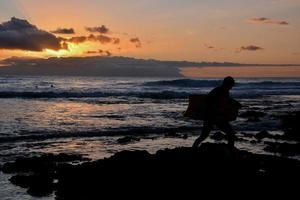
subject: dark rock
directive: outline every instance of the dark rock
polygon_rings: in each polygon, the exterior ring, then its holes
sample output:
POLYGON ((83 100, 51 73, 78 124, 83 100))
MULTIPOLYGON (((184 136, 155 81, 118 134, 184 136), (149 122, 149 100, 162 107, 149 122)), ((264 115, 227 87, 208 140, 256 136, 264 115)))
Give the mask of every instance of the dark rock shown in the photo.
POLYGON ((291 114, 282 117, 282 124, 281 126, 284 131, 284 136, 286 139, 300 141, 300 111, 296 111, 298 112, 289 113, 291 114))
POLYGON ((247 111, 242 113, 241 112, 240 117, 245 118, 260 118, 265 116, 266 114, 266 113, 259 111, 247 111))
POLYGON ((9 163, 5 163, 2 168, 3 173, 18 173, 10 178, 11 183, 24 188, 28 188, 28 194, 39 197, 44 196, 51 194, 54 190, 54 180, 56 177, 56 171, 59 165, 63 163, 78 161, 86 161, 89 159, 84 158, 80 155, 76 155, 60 154, 56 155, 52 154, 46 154, 38 157, 22 158, 17 159, 15 162, 9 163))
POLYGON ((226 135, 219 131, 217 132, 215 132, 212 136, 211 134, 210 138, 215 140, 218 141, 225 140, 226 139, 226 135))
POLYGON ((163 136, 166 138, 176 138, 187 139, 188 137, 188 135, 186 134, 181 134, 174 132, 170 132, 168 133, 167 133, 163 136))
POLYGON ((253 144, 257 144, 257 141, 255 140, 251 140, 250 143, 253 144))
POLYGON ((287 143, 278 143, 266 142, 265 144, 269 145, 268 146, 264 148, 264 150, 275 153, 280 153, 282 155, 287 156, 291 156, 300 155, 300 143, 293 144, 287 143))
POLYGON ((5 163, 2 168, 3 173, 9 173, 28 172, 36 172, 49 171, 49 170, 54 168, 57 162, 58 163, 66 162, 79 161, 87 161, 87 159, 82 157, 81 155, 70 155, 61 153, 61 154, 56 155, 52 154, 46 154, 39 157, 21 158, 17 159, 15 162, 11 163, 5 163))
POLYGON ((182 137, 182 139, 188 139, 188 135, 187 134, 183 134, 182 137))
POLYGON ((120 138, 116 141, 120 144, 126 144, 134 142, 136 142, 140 141, 140 138, 138 138, 131 136, 126 136, 121 138, 120 138))
POLYGON ((48 173, 43 173, 43 174, 23 175, 16 175, 10 178, 10 182, 16 185, 24 188, 28 188, 28 194, 39 197, 44 196, 51 194, 54 190, 53 175, 55 174, 51 173, 47 174, 48 173))
POLYGON ((249 117, 247 121, 250 122, 260 122, 261 121, 260 118, 256 117, 250 117, 250 119, 249 117))
POLYGON ((255 135, 252 133, 241 132, 241 133, 244 137, 248 137, 251 138, 255 135))
POLYGON ((272 136, 268 131, 264 130, 262 131, 261 131, 255 135, 255 138, 259 140, 266 138, 272 138, 272 136))
POLYGON ((199 180, 196 185, 207 184, 208 180, 218 181, 218 185, 223 180, 234 180, 240 184, 250 180, 267 180, 278 179, 282 177, 290 181, 299 178, 299 172, 300 162, 298 161, 275 157, 274 156, 256 155, 247 152, 229 148, 225 145, 221 144, 204 144, 197 148, 181 148, 161 150, 153 155, 143 151, 125 152, 121 152, 110 158, 90 163, 86 163, 79 166, 69 166, 61 171, 56 194, 60 199, 73 199, 80 196, 84 199, 94 199, 105 194, 111 195, 109 188, 113 185, 115 191, 121 191, 122 195, 133 196, 132 190, 125 189, 128 184, 137 191, 146 193, 150 191, 154 194, 167 193, 175 190, 185 193, 191 190, 194 186, 195 180, 199 180), (76 181, 73 180, 76 175, 76 181))
MULTIPOLYGON (((253 183, 255 180, 257 184, 262 183, 271 186, 272 183, 277 184, 280 179, 286 184, 299 180, 300 176, 299 172, 300 162, 295 160, 266 155, 258 155, 228 147, 226 144, 212 144, 204 143, 198 148, 181 148, 161 150, 154 154, 150 154, 146 151, 122 151, 109 158, 91 162, 87 162, 77 165, 73 165, 64 163, 58 165, 52 164, 53 168, 48 168, 50 172, 33 172, 32 177, 24 177, 14 178, 13 182, 21 186, 29 188, 28 193, 33 194, 37 196, 46 194, 54 189, 57 200, 90 199, 99 199, 106 196, 114 197, 118 194, 122 194, 122 197, 131 197, 143 194, 157 195, 181 193, 185 195, 197 188, 205 186, 210 188, 214 182, 223 187, 228 184, 228 180, 238 184, 253 183), (58 180, 56 184, 52 184, 56 179, 58 180), (277 182, 273 182, 276 178, 277 182)), ((229 188, 233 188, 232 183, 229 188)))

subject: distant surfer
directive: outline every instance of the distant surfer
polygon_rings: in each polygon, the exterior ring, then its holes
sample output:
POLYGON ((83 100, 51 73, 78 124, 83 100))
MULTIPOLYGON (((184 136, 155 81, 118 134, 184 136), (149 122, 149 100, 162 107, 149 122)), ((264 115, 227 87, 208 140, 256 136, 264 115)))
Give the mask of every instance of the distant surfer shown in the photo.
POLYGON ((224 78, 222 85, 215 88, 206 96, 205 105, 205 111, 203 120, 204 120, 202 132, 200 136, 194 141, 193 147, 197 147, 208 137, 214 126, 215 126, 225 133, 227 137, 229 147, 234 147, 235 133, 234 129, 232 127, 229 122, 236 118, 238 109, 241 109, 241 104, 235 100, 231 98, 229 93, 232 88, 235 84, 235 81, 231 76, 224 78))

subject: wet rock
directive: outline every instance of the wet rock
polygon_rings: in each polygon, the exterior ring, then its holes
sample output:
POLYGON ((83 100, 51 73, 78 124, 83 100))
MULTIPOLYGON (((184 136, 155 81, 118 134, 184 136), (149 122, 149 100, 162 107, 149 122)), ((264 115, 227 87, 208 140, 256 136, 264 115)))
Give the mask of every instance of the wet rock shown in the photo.
POLYGON ((82 157, 81 155, 71 155, 62 153, 57 155, 51 154, 46 154, 39 157, 38 156, 27 158, 20 158, 15 161, 16 162, 10 163, 5 163, 2 168, 3 173, 8 173, 29 172, 36 172, 49 171, 49 170, 54 168, 57 162, 58 163, 66 162, 81 161, 87 161, 87 159, 82 157))
POLYGON ((44 196, 51 194, 54 190, 53 175, 55 174, 51 173, 44 173, 42 174, 22 175, 17 175, 13 176, 10 178, 10 182, 14 184, 23 188, 28 188, 27 193, 33 196, 39 197, 44 196))
POLYGON ((215 140, 218 141, 225 140, 226 139, 226 135, 219 131, 217 132, 216 132, 210 136, 210 138, 215 140))
POLYGON ((182 139, 188 139, 188 134, 183 134, 182 137, 182 139))
POLYGON ((286 177, 288 181, 295 180, 299 177, 298 170, 300 166, 300 162, 271 156, 260 155, 256 155, 243 151, 230 148, 226 145, 220 144, 209 144, 205 143, 198 148, 181 148, 161 150, 154 154, 150 154, 144 151, 141 152, 137 151, 132 152, 128 151, 119 153, 110 158, 80 165, 80 166, 68 166, 59 177, 59 181, 56 194, 59 199, 73 199, 76 197, 82 197, 85 199, 94 199, 105 194, 112 195, 109 189, 113 185, 115 191, 122 191, 122 195, 133 196, 132 190, 128 191, 125 186, 130 184, 130 187, 140 192, 147 192, 151 188, 151 193, 156 194, 167 193, 176 189, 184 193, 189 192, 194 185, 194 180, 198 180, 197 187, 202 183, 206 185, 208 180, 218 181, 218 183, 223 180, 235 180, 240 184, 250 180, 270 179, 282 177, 286 177), (75 175, 76 181, 73 180, 75 175))
POLYGON ((117 142, 120 144, 127 144, 140 141, 140 138, 135 137, 131 136, 127 136, 117 139, 117 142))
POLYGON ((141 192, 145 194, 151 193, 155 195, 168 194, 175 194, 174 191, 186 194, 190 192, 193 187, 199 188, 202 184, 211 187, 211 184, 206 184, 210 181, 217 183, 224 187, 229 180, 239 184, 254 181, 258 183, 263 180, 264 185, 269 179, 268 187, 270 183, 278 184, 278 180, 283 179, 285 184, 299 180, 300 176, 299 171, 300 161, 266 155, 258 155, 228 147, 226 144, 214 144, 204 143, 198 148, 182 148, 160 150, 155 154, 151 154, 146 151, 124 151, 117 153, 112 157, 90 162, 86 162, 78 165, 66 164, 53 165, 49 173, 33 173, 31 177, 19 177, 12 181, 21 186, 28 188, 28 193, 36 196, 45 194, 50 191, 54 190, 58 200, 89 199, 99 199, 108 195, 113 198, 118 193, 125 197, 139 196, 141 192), (56 184, 52 184, 56 179, 58 180, 56 184), (275 178, 277 182, 271 182, 275 178), (195 179, 199 181, 195 185, 195 179), (114 192, 110 192, 112 188, 114 192))
POLYGON ((257 140, 261 140, 265 138, 277 140, 281 139, 285 139, 284 138, 282 135, 276 134, 272 134, 265 130, 261 131, 254 136, 257 140))
POLYGON ((240 117, 244 118, 248 118, 252 117, 259 118, 263 117, 267 114, 266 113, 259 111, 248 111, 244 112, 240 114, 240 117))
POLYGON ((261 121, 259 117, 250 117, 250 119, 249 117, 247 121, 250 122, 260 122, 261 121))
POLYGON ((300 141, 300 111, 296 111, 298 112, 294 112, 282 117, 282 124, 281 126, 284 131, 284 136, 286 139, 300 141))
POLYGON ((257 144, 257 141, 255 140, 251 140, 250 143, 253 144, 257 144))
POLYGON ((188 137, 188 135, 186 134, 181 134, 174 132, 170 132, 168 133, 167 133, 163 136, 166 138, 176 138, 187 139, 188 137))
POLYGON ((241 134, 245 137, 249 137, 250 138, 254 136, 255 135, 251 133, 241 132, 241 134))
POLYGON ((293 144, 287 143, 280 143, 274 142, 276 143, 270 142, 265 142, 268 146, 264 148, 264 150, 275 153, 280 153, 282 155, 287 156, 291 156, 300 155, 300 143, 293 144))
POLYGON ((261 131, 254 136, 256 139, 260 140, 266 138, 272 138, 272 136, 268 131, 264 130, 262 131, 261 131))
POLYGON ((56 155, 52 154, 44 154, 46 155, 32 157, 28 158, 20 158, 13 162, 4 164, 1 170, 5 173, 12 173, 16 174, 11 177, 10 180, 11 183, 24 188, 28 188, 27 192, 31 195, 39 197, 44 196, 51 194, 54 190, 55 185, 54 180, 56 177, 56 173, 59 165, 65 163, 79 161, 88 161, 88 159, 84 158, 80 155, 76 155, 60 154, 56 155))
POLYGON ((246 121, 251 122, 260 122, 260 118, 264 117, 266 114, 264 112, 258 111, 247 111, 240 114, 241 119, 242 118, 246 118, 249 119, 246 121))

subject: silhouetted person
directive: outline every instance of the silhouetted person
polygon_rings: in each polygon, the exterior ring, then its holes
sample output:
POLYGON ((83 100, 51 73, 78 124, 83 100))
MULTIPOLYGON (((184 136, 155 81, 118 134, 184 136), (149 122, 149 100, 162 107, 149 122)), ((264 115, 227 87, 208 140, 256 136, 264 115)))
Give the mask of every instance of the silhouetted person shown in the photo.
POLYGON ((223 81, 222 85, 217 87, 210 92, 207 96, 206 103, 206 109, 203 126, 202 132, 199 138, 197 138, 192 147, 198 147, 209 135, 215 125, 222 131, 226 134, 229 146, 234 147, 235 132, 231 126, 229 122, 224 115, 224 112, 219 111, 225 106, 231 102, 234 102, 240 109, 241 105, 239 103, 230 97, 229 92, 235 84, 234 78, 230 77, 226 77, 223 81))

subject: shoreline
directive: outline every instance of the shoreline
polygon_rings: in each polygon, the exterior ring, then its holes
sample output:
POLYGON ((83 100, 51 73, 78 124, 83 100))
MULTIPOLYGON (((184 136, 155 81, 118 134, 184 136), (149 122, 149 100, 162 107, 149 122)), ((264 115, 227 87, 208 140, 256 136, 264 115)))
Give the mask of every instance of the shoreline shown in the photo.
POLYGON ((108 195, 112 186, 115 191, 124 191, 127 183, 136 190, 146 191, 155 182, 155 188, 164 187, 166 190, 161 190, 164 192, 168 189, 175 188, 181 185, 181 193, 186 192, 194 186, 192 180, 212 181, 218 181, 222 182, 228 179, 239 181, 244 184, 249 184, 249 180, 256 181, 260 181, 271 184, 273 180, 282 180, 289 181, 288 184, 300 179, 300 161, 268 155, 259 155, 250 153, 242 150, 232 149, 223 144, 204 143, 198 148, 181 147, 172 149, 159 150, 156 154, 151 154, 146 151, 121 151, 108 158, 98 160, 94 161, 90 161, 79 155, 57 154, 59 155, 48 154, 38 157, 19 159, 12 163, 7 163, 1 169, 4 173, 15 174, 10 178, 10 182, 16 185, 27 189, 28 194, 37 197, 48 195, 55 193, 56 199, 90 199, 99 198, 104 195, 108 195))

